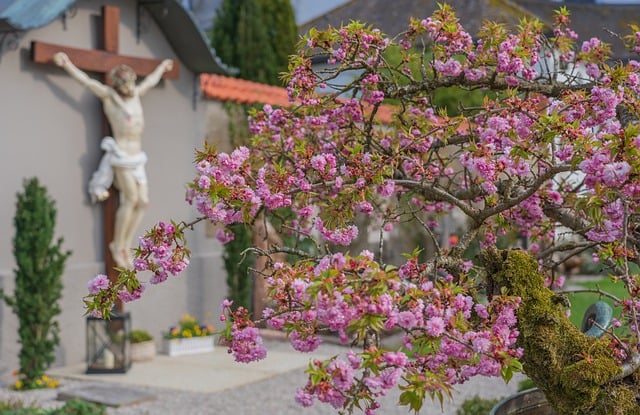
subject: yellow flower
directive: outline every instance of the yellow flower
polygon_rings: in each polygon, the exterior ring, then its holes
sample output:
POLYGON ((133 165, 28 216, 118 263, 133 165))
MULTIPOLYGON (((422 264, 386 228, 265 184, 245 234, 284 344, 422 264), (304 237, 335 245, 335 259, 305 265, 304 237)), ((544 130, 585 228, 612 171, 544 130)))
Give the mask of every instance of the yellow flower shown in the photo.
POLYGON ((212 325, 201 325, 196 317, 187 313, 186 313, 181 316, 177 327, 171 329, 169 333, 165 336, 168 338, 187 338, 207 336, 212 335, 214 329, 212 325))
POLYGON ((20 380, 19 380, 15 382, 14 387, 17 390, 21 389, 23 386, 23 382, 20 380))

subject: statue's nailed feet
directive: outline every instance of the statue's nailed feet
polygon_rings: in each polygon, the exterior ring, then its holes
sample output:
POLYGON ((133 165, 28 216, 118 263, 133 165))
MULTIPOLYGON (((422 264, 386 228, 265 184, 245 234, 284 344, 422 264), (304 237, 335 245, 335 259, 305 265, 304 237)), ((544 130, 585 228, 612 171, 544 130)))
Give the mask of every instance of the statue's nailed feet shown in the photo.
POLYGON ((114 261, 118 267, 130 269, 133 268, 133 259, 131 255, 127 249, 123 248, 117 247, 113 241, 109 245, 110 252, 114 261))

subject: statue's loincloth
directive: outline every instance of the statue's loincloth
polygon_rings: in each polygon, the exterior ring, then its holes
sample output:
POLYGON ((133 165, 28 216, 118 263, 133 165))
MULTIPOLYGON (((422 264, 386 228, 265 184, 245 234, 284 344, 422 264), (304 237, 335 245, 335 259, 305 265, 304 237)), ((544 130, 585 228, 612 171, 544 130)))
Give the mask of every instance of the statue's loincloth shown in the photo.
POLYGON ((114 182, 114 167, 125 169, 131 174, 138 183, 143 184, 147 183, 146 171, 144 167, 147 161, 147 155, 143 152, 133 155, 126 153, 120 149, 117 143, 113 137, 107 136, 101 142, 101 147, 105 152, 99 164, 98 168, 93 174, 89 184, 89 192, 93 202, 105 200, 108 196, 108 190, 114 182))

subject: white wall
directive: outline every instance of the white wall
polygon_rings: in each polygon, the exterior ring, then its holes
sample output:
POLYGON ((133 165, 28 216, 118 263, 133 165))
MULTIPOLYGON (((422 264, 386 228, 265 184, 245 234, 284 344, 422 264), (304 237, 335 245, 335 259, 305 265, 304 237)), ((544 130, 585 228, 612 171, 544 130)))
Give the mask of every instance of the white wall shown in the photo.
MULTIPOLYGON (((136 17, 135 2, 120 0, 100 2, 82 0, 77 3, 77 15, 67 18, 66 27, 58 19, 46 27, 24 33, 16 50, 5 50, 0 56, 0 117, 4 147, 0 154, 3 175, 0 181, 0 246, 0 286, 9 292, 13 290, 13 269, 15 265, 12 253, 13 223, 16 192, 21 191, 23 178, 37 176, 57 203, 58 216, 57 233, 65 239, 64 247, 73 251, 64 274, 63 312, 59 319, 61 327, 61 343, 56 366, 85 361, 85 324, 82 298, 86 293, 86 282, 97 273, 104 272, 102 235, 102 207, 90 203, 86 189, 87 181, 99 161, 102 115, 99 101, 56 67, 32 63, 29 56, 30 42, 35 40, 81 48, 95 48, 101 3, 107 3, 121 8, 120 53, 140 57, 176 58, 164 36, 150 18, 139 43, 136 39, 136 17)), ((184 202, 184 185, 194 176, 192 158, 195 147, 201 147, 207 128, 205 105, 192 106, 194 75, 182 65, 180 79, 164 81, 143 98, 146 122, 143 146, 149 157, 147 168, 151 202, 140 230, 140 234, 159 220, 189 220, 196 217, 195 211, 184 202)), ((144 299, 124 308, 131 312, 134 328, 146 328, 157 338, 186 311, 202 317, 208 314, 212 324, 217 322, 219 305, 225 294, 224 272, 218 243, 204 236, 204 226, 194 230, 189 246, 193 251, 192 265, 185 274, 162 285, 149 287, 144 299)), ((10 373, 17 368, 17 320, 9 309, 0 304, 0 381, 10 381, 10 373)))

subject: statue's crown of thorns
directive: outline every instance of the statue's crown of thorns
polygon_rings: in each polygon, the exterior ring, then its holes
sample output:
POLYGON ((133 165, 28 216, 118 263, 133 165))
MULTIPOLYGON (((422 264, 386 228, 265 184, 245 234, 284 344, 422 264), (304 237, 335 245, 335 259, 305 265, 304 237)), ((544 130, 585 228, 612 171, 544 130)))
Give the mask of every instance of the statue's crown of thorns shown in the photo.
POLYGON ((124 64, 120 64, 113 68, 109 73, 109 78, 113 85, 117 87, 131 81, 135 82, 137 78, 136 74, 132 68, 124 64))

